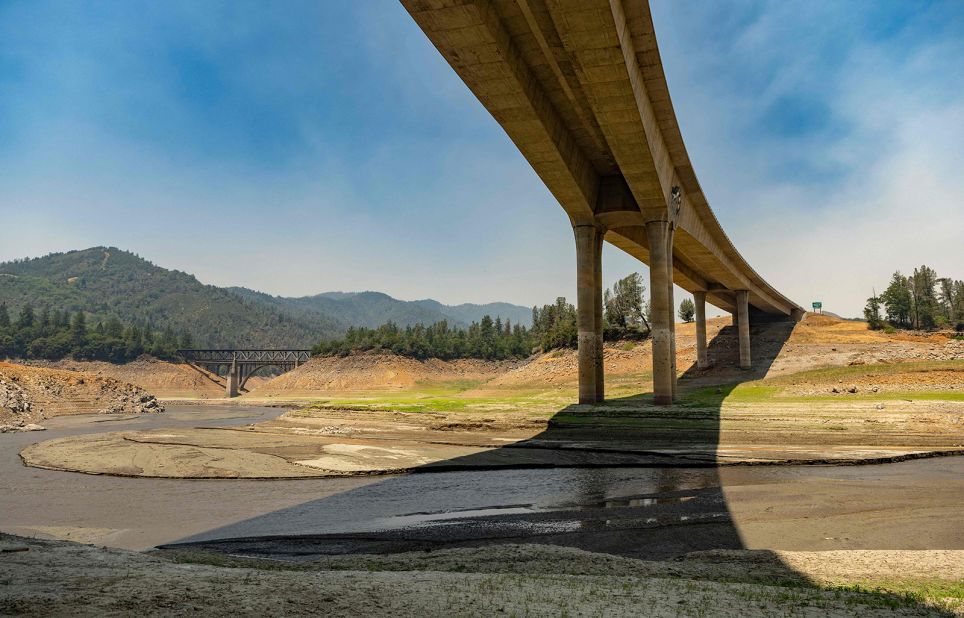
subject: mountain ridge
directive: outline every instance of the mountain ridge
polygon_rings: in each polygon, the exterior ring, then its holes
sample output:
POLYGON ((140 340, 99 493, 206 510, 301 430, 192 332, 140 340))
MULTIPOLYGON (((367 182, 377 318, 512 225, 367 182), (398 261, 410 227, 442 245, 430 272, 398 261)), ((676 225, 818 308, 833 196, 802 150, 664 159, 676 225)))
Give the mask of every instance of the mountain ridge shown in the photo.
POLYGON ((447 320, 451 326, 465 326, 480 319, 484 313, 517 323, 528 324, 531 309, 507 303, 445 305, 431 299, 403 301, 381 292, 325 292, 305 297, 280 297, 242 287, 221 287, 202 283, 194 275, 161 267, 131 252, 112 247, 93 247, 0 263, 0 302, 6 303, 13 319, 26 303, 37 309, 84 311, 94 322, 116 317, 126 324, 159 329, 169 327, 190 333, 198 346, 239 347, 309 347, 322 340, 341 336, 351 326, 376 327, 388 321, 404 326, 447 320))

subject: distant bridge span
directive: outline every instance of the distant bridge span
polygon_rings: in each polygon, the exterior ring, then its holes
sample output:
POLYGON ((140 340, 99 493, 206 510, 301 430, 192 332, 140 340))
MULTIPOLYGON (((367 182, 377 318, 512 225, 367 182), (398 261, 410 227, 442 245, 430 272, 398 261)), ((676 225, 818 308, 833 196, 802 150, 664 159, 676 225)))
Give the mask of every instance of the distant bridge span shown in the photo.
POLYGON ((800 320, 805 311, 771 286, 748 265, 724 232, 705 198, 687 154, 669 95, 647 0, 401 0, 402 4, 456 72, 506 132, 567 213, 574 228, 577 262, 580 403, 603 401, 601 247, 604 239, 649 265, 653 332, 654 397, 657 404, 672 403, 676 389, 673 283, 693 293, 696 305, 698 366, 707 367, 705 301, 732 313, 739 332, 741 367, 751 368, 749 321, 771 316, 800 320))
POLYGON ((181 349, 176 352, 186 363, 220 375, 223 369, 226 376, 226 391, 228 397, 235 397, 254 373, 264 367, 275 367, 285 372, 297 368, 311 357, 311 350, 295 349, 181 349))

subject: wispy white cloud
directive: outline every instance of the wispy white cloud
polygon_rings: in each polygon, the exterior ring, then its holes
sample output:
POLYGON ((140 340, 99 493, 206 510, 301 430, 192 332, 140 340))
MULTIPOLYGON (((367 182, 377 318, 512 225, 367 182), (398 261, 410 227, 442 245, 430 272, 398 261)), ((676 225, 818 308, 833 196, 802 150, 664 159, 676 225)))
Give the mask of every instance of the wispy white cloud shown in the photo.
MULTIPOLYGON (((705 47, 674 38, 667 26, 694 15, 681 3, 658 4, 657 25, 671 88, 685 136, 703 186, 729 235, 758 272, 800 304, 822 299, 826 308, 844 315, 859 315, 868 295, 885 285, 891 272, 927 263, 945 275, 963 276, 964 260, 964 185, 959 171, 964 163, 964 83, 950 76, 964 74, 964 12, 954 3, 935 4, 922 10, 872 4, 770 2, 753 4, 733 30, 715 35, 705 47), (784 122, 798 116, 796 130, 783 131, 769 123, 775 105, 784 122)), ((712 29, 711 15, 695 12, 703 28, 712 29)))

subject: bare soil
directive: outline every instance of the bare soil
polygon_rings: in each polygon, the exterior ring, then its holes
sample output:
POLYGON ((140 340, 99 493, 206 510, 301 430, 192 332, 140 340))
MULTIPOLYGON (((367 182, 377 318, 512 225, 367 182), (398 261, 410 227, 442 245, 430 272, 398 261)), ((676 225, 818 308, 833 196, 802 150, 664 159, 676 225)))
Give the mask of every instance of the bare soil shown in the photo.
POLYGON ((64 415, 97 413, 116 414, 151 413, 162 412, 163 408, 152 395, 140 387, 111 378, 90 373, 24 366, 0 361, 0 424, 15 427, 39 423, 47 418, 64 415))
MULTIPOLYGON (((300 368, 275 377, 256 375, 248 379, 246 399, 278 401, 377 394, 457 390, 467 397, 517 394, 521 391, 570 392, 578 382, 578 359, 575 350, 558 350, 517 361, 413 359, 386 353, 312 359, 300 368)), ((872 365, 922 361, 964 360, 964 341, 952 339, 951 333, 929 333, 869 331, 865 322, 847 321, 824 315, 809 314, 804 321, 795 325, 785 342, 775 334, 783 327, 764 324, 753 328, 753 358, 768 358, 767 366, 758 366, 753 378, 771 378, 825 367, 868 366, 867 376, 855 375, 852 382, 861 388, 895 391, 918 390, 964 390, 961 372, 892 374, 876 379, 872 365)), ((33 366, 86 372, 136 385, 162 399, 223 399, 224 387, 222 379, 184 364, 176 364, 146 357, 124 365, 87 361, 29 362, 33 366)), ((689 373, 703 381, 746 380, 747 374, 734 368, 739 348, 729 318, 714 318, 707 321, 707 333, 711 343, 711 371, 695 372, 695 324, 677 323, 677 366, 681 374, 689 373)), ((637 391, 647 388, 652 369, 650 341, 607 343, 604 353, 607 389, 617 394, 630 389, 637 391)), ((795 392, 801 394, 828 392, 840 382, 803 384, 795 392)))
POLYGON ((315 358, 298 368, 268 381, 252 390, 251 397, 258 398, 266 397, 315 395, 328 392, 348 393, 413 390, 426 385, 471 384, 488 381, 521 363, 510 361, 488 361, 472 359, 445 361, 436 359, 420 360, 388 354, 361 354, 352 356, 315 358))
MULTIPOLYGON (((773 360, 766 367, 758 368, 753 377, 767 378, 827 367, 887 364, 918 361, 964 360, 964 341, 952 339, 951 333, 922 333, 870 331, 864 322, 847 321, 823 315, 809 314, 803 321, 795 325, 785 342, 776 335, 785 326, 763 324, 753 328, 753 358, 765 357, 773 360)), ((747 374, 734 369, 738 356, 738 344, 730 318, 714 318, 707 321, 707 337, 710 342, 710 362, 715 366, 709 371, 695 373, 696 350, 695 323, 676 324, 677 366, 680 373, 693 372, 702 378, 724 378, 738 376, 745 380, 747 374)), ((578 356, 575 350, 559 350, 542 355, 486 383, 481 389, 516 388, 540 384, 548 386, 572 386, 578 382, 578 356)), ((607 385, 621 386, 637 381, 650 376, 652 370, 651 341, 607 343, 604 358, 607 385)), ((922 384, 927 387, 964 389, 964 381, 959 371, 951 374, 913 375, 905 381, 897 374, 880 384, 897 390, 922 384)))
MULTIPOLYGON (((163 399, 196 398, 204 399, 225 397, 225 387, 217 377, 183 363, 172 363, 145 356, 129 363, 117 364, 99 361, 86 361, 64 360, 40 365, 51 368, 91 373, 136 385, 163 399)), ((254 375, 247 384, 251 387, 264 379, 254 375)))
POLYGON ((291 411, 276 419, 239 428, 187 428, 113 432, 71 436, 29 445, 20 452, 24 463, 34 467, 113 475, 185 478, 280 478, 388 474, 424 469, 479 469, 502 467, 613 465, 775 464, 828 462, 841 463, 896 461, 915 457, 964 453, 964 404, 938 401, 888 402, 883 410, 866 401, 822 404, 766 402, 727 405, 717 409, 664 409, 638 402, 595 408, 576 407, 549 418, 542 414, 498 411, 416 412, 314 408, 291 411))

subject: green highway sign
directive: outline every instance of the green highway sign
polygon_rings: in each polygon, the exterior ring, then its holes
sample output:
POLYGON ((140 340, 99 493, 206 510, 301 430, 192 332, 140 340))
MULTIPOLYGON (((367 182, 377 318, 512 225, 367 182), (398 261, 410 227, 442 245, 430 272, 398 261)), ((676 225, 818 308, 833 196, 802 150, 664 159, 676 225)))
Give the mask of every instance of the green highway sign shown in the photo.
POLYGON ((813 309, 821 309, 822 307, 822 302, 820 301, 814 301, 812 304, 813 309))

